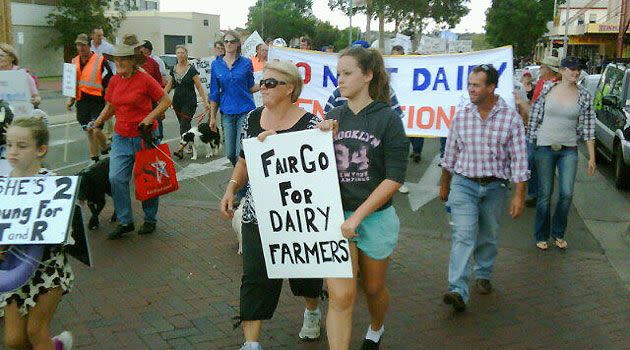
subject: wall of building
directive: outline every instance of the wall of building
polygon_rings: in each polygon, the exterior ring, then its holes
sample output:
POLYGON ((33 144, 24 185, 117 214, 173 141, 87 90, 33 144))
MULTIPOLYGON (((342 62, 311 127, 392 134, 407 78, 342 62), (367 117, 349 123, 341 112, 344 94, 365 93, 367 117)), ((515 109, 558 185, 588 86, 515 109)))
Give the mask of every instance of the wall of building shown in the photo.
POLYGON ((63 61, 63 50, 60 48, 51 48, 47 47, 51 36, 57 35, 47 23, 46 17, 54 8, 53 6, 39 5, 12 2, 11 5, 13 44, 18 54, 20 62, 20 66, 27 68, 35 75, 42 77, 47 76, 60 76, 62 71, 63 61), (23 44, 20 43, 20 38, 23 38, 23 44))
POLYGON ((192 43, 186 42, 190 55, 196 57, 204 57, 209 55, 209 45, 219 38, 220 33, 219 28, 220 24, 218 15, 184 12, 131 11, 127 13, 127 18, 123 22, 117 33, 119 38, 128 33, 133 33, 137 35, 140 40, 150 40, 154 47, 154 53, 159 55, 165 53, 165 36, 178 36, 191 37, 192 43))

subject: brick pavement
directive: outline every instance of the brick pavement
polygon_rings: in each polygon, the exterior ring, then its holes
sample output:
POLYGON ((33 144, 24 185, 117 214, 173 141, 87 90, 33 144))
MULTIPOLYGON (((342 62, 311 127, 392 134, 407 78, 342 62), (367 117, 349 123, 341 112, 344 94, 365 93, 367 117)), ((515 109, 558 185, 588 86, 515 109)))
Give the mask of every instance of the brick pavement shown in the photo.
MULTIPOLYGON (((628 349, 630 342, 630 311, 629 294, 603 255, 575 250, 539 252, 535 250, 501 249, 494 278, 495 292, 487 296, 474 295, 467 313, 456 315, 440 301, 445 288, 450 242, 405 226, 389 272, 388 282, 392 299, 382 349, 505 348, 628 349)), ((73 265, 77 276, 75 288, 61 303, 53 325, 55 332, 68 328, 75 333, 76 349, 238 349, 242 339, 240 330, 232 330, 231 317, 237 314, 241 259, 236 253, 237 244, 229 222, 222 221, 212 203, 166 200, 161 203, 157 233, 151 236, 141 237, 133 234, 116 242, 104 239, 111 226, 106 222, 90 236, 95 268, 89 269, 75 261, 73 265)), ((286 284, 274 320, 264 324, 262 343, 265 349, 326 349, 326 342, 300 343, 297 338, 302 319, 303 307, 300 300, 291 296, 286 284)), ((357 347, 367 326, 367 311, 363 297, 359 297, 354 318, 353 346, 357 347)), ((108 206, 101 216, 103 220, 111 214, 108 206)))

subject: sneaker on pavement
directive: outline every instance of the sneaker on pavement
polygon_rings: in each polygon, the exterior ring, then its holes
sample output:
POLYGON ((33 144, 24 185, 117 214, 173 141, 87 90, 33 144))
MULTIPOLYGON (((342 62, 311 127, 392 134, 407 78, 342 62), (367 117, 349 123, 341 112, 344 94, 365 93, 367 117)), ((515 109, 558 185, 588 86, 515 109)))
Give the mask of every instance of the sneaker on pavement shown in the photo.
POLYGON ((479 293, 484 295, 489 294, 492 292, 492 285, 489 279, 477 279, 476 282, 476 286, 479 293))
POLYGON ((418 163, 421 162, 421 155, 419 154, 414 154, 413 157, 413 161, 414 163, 418 163))
POLYGON ((113 240, 121 238, 125 233, 131 232, 135 230, 134 224, 132 223, 130 224, 119 224, 113 231, 108 234, 108 239, 113 240))
POLYGON ((409 190, 407 186, 406 185, 402 185, 399 189, 398 191, 403 194, 408 194, 409 192, 409 190))
POLYGON ((155 231, 156 227, 156 223, 151 222, 147 222, 145 221, 137 233, 140 235, 144 235, 153 233, 155 231))
POLYGON ((362 345, 360 349, 363 350, 378 350, 381 342, 382 336, 381 337, 378 342, 374 342, 373 340, 368 339, 364 339, 362 345))
POLYGON ((71 350, 73 346, 73 336, 71 332, 67 331, 63 331, 63 332, 56 336, 51 339, 61 342, 63 346, 63 350, 71 350))
POLYGON ((304 316, 303 325, 299 334, 299 338, 306 341, 312 340, 316 340, 320 338, 321 329, 320 325, 321 321, 321 313, 319 310, 315 312, 305 311, 304 316))
POLYGON ((465 311, 466 307, 466 305, 462 297, 459 293, 450 291, 452 292, 447 292, 443 297, 443 302, 448 305, 452 305, 455 311, 460 312, 461 312, 465 311))
POLYGON ((246 343, 239 349, 242 350, 262 350, 262 348, 259 343, 246 343))

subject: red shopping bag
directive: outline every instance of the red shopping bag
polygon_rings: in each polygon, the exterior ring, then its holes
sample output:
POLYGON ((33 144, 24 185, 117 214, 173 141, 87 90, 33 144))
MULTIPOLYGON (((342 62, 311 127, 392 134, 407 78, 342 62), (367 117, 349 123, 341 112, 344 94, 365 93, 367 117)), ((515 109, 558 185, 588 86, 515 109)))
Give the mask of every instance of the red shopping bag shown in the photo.
POLYGON ((153 148, 144 148, 135 154, 134 175, 135 195, 138 200, 143 201, 178 190, 178 182, 176 176, 176 171, 170 154, 170 150, 167 144, 161 144, 153 148))

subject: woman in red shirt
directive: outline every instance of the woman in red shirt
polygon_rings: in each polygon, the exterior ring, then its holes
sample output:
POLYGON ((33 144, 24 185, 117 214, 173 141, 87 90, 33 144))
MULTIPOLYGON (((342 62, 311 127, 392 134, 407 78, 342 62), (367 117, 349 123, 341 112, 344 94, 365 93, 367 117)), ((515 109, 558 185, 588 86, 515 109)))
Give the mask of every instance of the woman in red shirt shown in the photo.
MULTIPOLYGON (((138 128, 150 128, 155 132, 157 125, 156 117, 164 113, 171 104, 171 100, 164 92, 158 82, 145 72, 141 71, 134 55, 134 47, 125 44, 116 46, 113 54, 117 73, 110 81, 105 96, 106 106, 94 123, 97 128, 116 114, 110 159, 109 175, 112 191, 112 196, 119 224, 117 228, 109 234, 109 239, 117 239, 126 233, 134 230, 129 184, 132 174, 135 155, 142 147, 142 143, 138 128), (158 105, 153 108, 153 103, 158 105)), ((137 234, 148 234, 154 232, 157 220, 158 197, 142 202, 144 214, 144 223, 137 234)))

